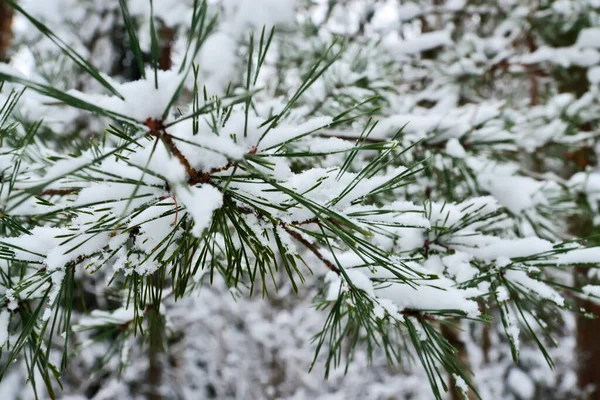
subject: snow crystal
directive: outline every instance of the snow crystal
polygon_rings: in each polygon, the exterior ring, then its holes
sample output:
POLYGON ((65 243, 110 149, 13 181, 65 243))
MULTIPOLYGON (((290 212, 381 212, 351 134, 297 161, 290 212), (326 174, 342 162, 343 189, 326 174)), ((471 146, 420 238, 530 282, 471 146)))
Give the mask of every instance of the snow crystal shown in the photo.
MULTIPOLYGON (((309 142, 306 144, 310 147, 308 151, 318 153, 324 153, 350 150, 354 147, 354 143, 351 141, 341 139, 334 137, 326 139, 316 138, 311 137, 309 142)), ((337 134, 334 132, 324 132, 324 134, 337 134)))
POLYGON ((473 279, 478 272, 476 268, 472 267, 470 263, 472 256, 466 253, 457 251, 454 254, 442 257, 442 261, 444 265, 447 269, 450 276, 455 278, 457 282, 465 282, 473 279))
POLYGON ((484 215, 497 211, 499 208, 498 202, 491 196, 484 196, 480 197, 472 198, 461 203, 453 204, 438 202, 432 203, 430 209, 430 220, 433 225, 451 227, 469 215, 473 218, 473 214, 484 215))
POLYGON ((417 206, 411 202, 399 200, 392 203, 385 207, 381 207, 361 205, 356 205, 347 207, 342 211, 348 216, 362 221, 375 222, 380 222, 384 225, 400 225, 410 227, 416 227, 429 228, 431 225, 429 220, 425 218, 422 208, 417 206))
POLYGON ((426 270, 430 273, 438 275, 441 275, 446 267, 442 261, 442 259, 439 255, 433 254, 425 260, 424 259, 423 265, 426 270))
POLYGON ((384 315, 385 317, 385 312, 384 308, 379 305, 376 305, 373 310, 373 312, 374 316, 378 319, 383 319, 384 315))
POLYGON ((64 271, 57 271, 52 273, 51 277, 52 283, 52 289, 48 296, 48 304, 53 305, 57 298, 61 290, 64 279, 66 275, 64 271))
POLYGON ((125 271, 126 276, 129 272, 124 268, 126 267, 127 259, 126 252, 124 248, 122 248, 117 254, 116 260, 113 264, 112 268, 115 273, 117 273, 121 271, 125 271))
POLYGON ((341 287, 342 282, 338 274, 333 271, 328 271, 324 279, 328 285, 328 289, 327 294, 325 297, 327 301, 336 301, 340 293, 341 287))
POLYGON ((332 122, 332 118, 328 116, 319 116, 300 124, 291 124, 287 125, 283 124, 279 125, 275 128, 271 129, 258 145, 258 149, 261 150, 267 149, 283 143, 326 126, 332 122))
MULTIPOLYGON (((479 306, 476 302, 467 298, 476 295, 477 289, 473 292, 469 292, 455 288, 454 284, 451 280, 444 278, 423 282, 416 288, 409 286, 411 285, 400 283, 389 283, 381 287, 375 289, 375 293, 378 297, 391 300, 399 309, 438 310, 442 309, 453 310, 460 310, 466 313, 471 317, 479 316, 479 306)), ((374 275, 379 278, 389 278, 392 276, 390 271, 381 271, 374 275)))
POLYGON ((405 114, 400 114, 381 119, 370 135, 371 138, 378 139, 386 139, 397 132, 401 128, 403 128, 403 133, 415 133, 419 136, 423 136, 427 133, 439 127, 442 122, 442 117, 424 116, 405 114))
MULTIPOLYGON (((79 170, 90 163, 95 158, 90 151, 87 151, 79 157, 70 157, 56 162, 45 170, 44 182, 51 182, 57 179, 71 174, 79 170)), ((40 183, 33 181, 29 181, 27 185, 21 184, 22 187, 34 187, 40 183)))
POLYGON ((524 211, 537 205, 546 203, 546 200, 540 191, 544 184, 544 182, 537 181, 529 177, 517 176, 503 176, 496 173, 482 173, 477 176, 478 183, 493 196, 505 207, 512 213, 517 215, 524 211))
POLYGON ((529 291, 533 294, 542 298, 550 300, 554 302, 559 306, 564 306, 564 298, 557 293, 553 288, 546 284, 537 280, 530 278, 524 271, 508 269, 505 273, 505 278, 512 283, 524 289, 529 291))
MULTIPOLYGON (((31 261, 32 262, 43 262, 44 258, 43 255, 49 252, 61 242, 54 237, 56 236, 68 233, 67 229, 44 227, 37 226, 31 230, 31 235, 24 235, 14 238, 3 238, 2 242, 7 245, 15 253, 15 259, 31 261), (28 251, 19 250, 19 248, 27 249, 28 251)), ((9 292, 7 292, 7 296, 9 296, 9 292)), ((12 299, 8 297, 10 301, 12 299)))
POLYGON ((155 87, 154 74, 154 70, 147 68, 146 75, 147 79, 142 79, 137 81, 121 83, 115 82, 111 82, 112 86, 124 97, 124 101, 118 97, 98 94, 90 94, 84 93, 71 89, 68 93, 87 102, 102 108, 134 119, 140 122, 144 122, 148 118, 162 120, 162 116, 166 109, 183 77, 174 71, 158 71, 158 88, 155 87))
POLYGON ((256 118, 249 118, 248 125, 248 138, 239 137, 244 128, 244 115, 237 109, 230 116, 227 124, 220 133, 214 133, 207 119, 200 121, 198 134, 193 135, 192 120, 182 121, 169 128, 169 133, 173 137, 178 148, 186 157, 193 166, 199 165, 204 171, 216 167, 221 167, 231 160, 240 160, 249 152, 255 143, 258 132, 257 126, 263 121, 256 118), (202 160, 209 157, 208 161, 202 160))
MULTIPOLYGON (((160 265, 153 259, 146 256, 142 254, 137 253, 129 256, 129 260, 130 264, 134 267, 135 272, 141 275, 149 275, 153 273, 159 269, 160 265)), ((125 270, 125 276, 132 272, 130 268, 129 270, 125 270)), ((168 253, 172 255, 172 252, 168 253)))
POLYGON ((136 191, 136 197, 149 196, 142 199, 136 199, 131 201, 130 209, 134 209, 137 205, 137 201, 146 202, 152 196, 157 196, 162 195, 164 191, 154 187, 145 185, 135 186, 130 183, 114 182, 99 182, 86 188, 81 189, 72 205, 75 206, 86 206, 105 202, 108 204, 102 204, 103 207, 112 207, 114 215, 120 215, 126 204, 115 204, 115 200, 122 200, 126 203, 128 203, 134 191, 136 191))
POLYGON ((384 317, 386 313, 396 319, 403 320, 404 316, 400 313, 397 306, 391 301, 387 299, 383 299, 379 298, 381 299, 377 299, 377 304, 375 306, 373 311, 376 317, 380 319, 384 317))
POLYGON ((235 78, 237 57, 237 45, 235 39, 228 33, 219 31, 209 36, 201 48, 196 60, 202 67, 201 71, 208 79, 204 80, 207 90, 213 93, 219 93, 225 90, 230 81, 235 78))
POLYGON ((186 207, 186 211, 190 214, 194 221, 194 225, 192 229, 192 234, 197 237, 201 237, 204 230, 210 225, 214 211, 221 207, 223 203, 223 195, 218 189, 210 185, 206 184, 195 187, 184 187, 178 186, 176 189, 176 196, 179 202, 186 207))
POLYGON ((16 310, 19 306, 19 304, 17 300, 16 299, 12 299, 8 304, 7 306, 8 310, 12 311, 16 310))
POLYGON ((508 290, 503 286, 498 286, 496 293, 497 300, 498 302, 502 302, 506 301, 510 299, 510 296, 508 290))
POLYGON ((342 292, 347 290, 349 283, 358 289, 364 291, 369 297, 374 298, 374 292, 371 280, 364 273, 357 269, 346 269, 344 279, 335 273, 330 271, 326 277, 326 280, 329 284, 329 288, 327 298, 330 301, 337 299, 340 292, 340 286, 342 292))
MULTIPOLYGON (((173 209, 175 205, 171 198, 153 206, 145 209, 129 221, 128 226, 132 227, 140 225, 140 239, 136 241, 136 245, 143 250, 150 253, 163 242, 164 238, 168 236, 174 228, 174 224, 176 223, 174 215, 162 215, 173 209)), ((176 235, 173 239, 177 237, 176 235)))
POLYGON ((481 215, 486 215, 497 211, 500 207, 496 199, 490 196, 479 196, 464 201, 458 204, 458 206, 463 212, 468 213, 474 213, 476 212, 481 215))
POLYGON ((468 391, 469 391, 469 387, 462 377, 458 376, 457 374, 453 374, 453 378, 455 382, 457 388, 461 391, 463 395, 467 395, 468 391))
POLYGON ((488 245, 483 247, 470 249, 468 250, 470 253, 483 260, 492 261, 501 257, 515 258, 520 257, 526 257, 549 251, 553 249, 552 243, 546 240, 535 237, 528 237, 530 238, 508 239, 499 239, 488 245))
POLYGON ((463 158, 466 156, 466 152, 462 145, 460 143, 457 138, 452 138, 448 140, 448 141, 445 149, 447 154, 452 157, 457 158, 463 158))
MULTIPOLYGON (((144 148, 137 151, 128 158, 130 163, 137 166, 142 169, 147 169, 152 171, 156 174, 165 178, 168 182, 177 183, 185 181, 188 176, 185 168, 179 159, 172 154, 163 141, 155 138, 157 146, 149 145, 144 148)), ((134 188, 130 186, 130 193, 126 194, 129 198, 134 188)))
POLYGON ((49 307, 47 307, 44 312, 42 316, 42 321, 46 322, 47 321, 52 317, 52 309, 49 307))
MULTIPOLYGON (((55 247, 47 253, 46 263, 50 271, 55 271, 64 268, 66 264, 77 259, 78 257, 94 253, 102 250, 107 245, 110 238, 110 232, 100 232, 88 234, 80 233, 77 238, 66 243, 55 247)), ((73 235, 73 232, 68 232, 72 235, 73 235)), ((64 237, 61 241, 65 240, 64 237)))
POLYGON ((362 272, 356 269, 346 270, 346 274, 353 286, 354 286, 358 289, 362 290, 368 294, 369 296, 374 297, 374 292, 371 280, 362 272))
POLYGON ((505 267, 511 264, 512 262, 510 258, 506 257, 499 257, 495 260, 495 264, 500 268, 505 267))
POLYGON ((108 324, 121 325, 129 322, 134 319, 134 310, 132 309, 119 308, 113 311, 93 310, 89 316, 81 318, 77 324, 78 330, 82 330, 86 328, 100 326, 108 324))
POLYGON ((600 286, 596 285, 587 285, 582 288, 582 290, 583 292, 589 295, 600 298, 600 286))
POLYGON ((506 319, 507 325, 505 329, 507 334, 509 338, 513 343, 516 349, 519 349, 520 345, 520 338, 519 340, 520 331, 517 320, 514 315, 511 311, 506 311, 506 319))
POLYGON ((557 260, 555 262, 560 265, 571 264, 587 264, 585 263, 595 264, 600 263, 600 247, 594 247, 590 248, 584 248, 574 249, 567 252, 556 255, 557 260))

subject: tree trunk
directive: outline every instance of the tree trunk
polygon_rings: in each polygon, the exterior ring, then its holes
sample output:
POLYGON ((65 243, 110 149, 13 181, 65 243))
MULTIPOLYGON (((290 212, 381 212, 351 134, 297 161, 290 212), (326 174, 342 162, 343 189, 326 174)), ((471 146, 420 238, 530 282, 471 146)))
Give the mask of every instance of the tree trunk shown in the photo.
POLYGON ((8 60, 8 54, 10 50, 12 42, 12 23, 14 11, 12 7, 11 7, 2 0, 0 0, 0 61, 4 62, 8 60))
POLYGON ((162 362, 164 327, 164 322, 159 310, 153 307, 147 314, 149 322, 149 351, 148 355, 149 361, 148 380, 147 385, 149 389, 147 395, 147 400, 162 400, 161 388, 163 377, 163 367, 162 362))
MULTIPOLYGON (((593 319, 587 318, 584 315, 576 314, 577 366, 578 386, 587 396, 583 397, 589 400, 600 400, 600 357, 600 342, 597 337, 600 333, 600 319, 596 318, 593 319)), ((593 232, 593 225, 590 215, 581 214, 571 218, 569 232, 578 237, 585 237, 590 236, 593 232)), ((581 287, 592 283, 587 275, 589 268, 574 268, 574 283, 576 287, 581 287)), ((582 308, 596 316, 600 316, 600 306, 588 301, 576 298, 577 308, 582 308)))
POLYGON ((148 355, 148 360, 149 364, 148 371, 148 381, 146 382, 148 389, 146 398, 149 400, 163 400, 162 388, 164 371, 164 351, 165 329, 165 319, 161 313, 160 308, 162 304, 162 289, 165 279, 164 268, 161 268, 152 275, 151 280, 154 292, 153 296, 152 303, 147 305, 145 316, 148 321, 149 346, 148 355))
POLYGON ((159 68, 164 71, 170 70, 172 66, 172 49, 173 43, 175 36, 176 30, 172 28, 167 27, 163 27, 160 31, 160 38, 161 42, 159 58, 159 68))
MULTIPOLYGON (((471 368, 467 350, 464 342, 460 336, 460 321, 456 319, 456 327, 445 325, 441 325, 441 332, 446 339, 457 351, 457 352, 454 356, 455 361, 467 371, 471 370, 471 368)), ((453 400, 463 400, 463 397, 456 385, 452 376, 449 380, 450 398, 453 400)), ((473 390, 469 390, 468 395, 468 400, 476 400, 477 398, 473 390)), ((474 378, 472 374, 470 374, 471 381, 474 383, 474 378)))
MULTIPOLYGON (((577 328, 578 382, 580 389, 584 391, 588 400, 600 400, 600 341, 597 336, 600 334, 600 318, 590 319, 578 313, 576 320, 577 328)), ((597 316, 600 316, 600 306, 591 302, 583 300, 578 300, 577 306, 583 308, 588 312, 592 313, 597 316)), ((588 284, 587 274, 588 268, 577 268, 575 273, 577 288, 588 284)))

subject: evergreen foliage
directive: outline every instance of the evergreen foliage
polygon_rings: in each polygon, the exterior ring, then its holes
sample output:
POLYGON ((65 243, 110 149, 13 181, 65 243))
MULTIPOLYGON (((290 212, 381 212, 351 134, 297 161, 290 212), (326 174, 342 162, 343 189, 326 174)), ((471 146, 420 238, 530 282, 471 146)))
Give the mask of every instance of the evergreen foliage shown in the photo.
MULTIPOLYGON (((0 311, 1 379, 26 379, 35 398, 56 398, 85 386, 74 369, 90 371, 89 399, 114 396, 124 382, 149 398, 194 398, 198 364, 174 353, 203 350, 202 335, 184 328, 212 330, 215 320, 203 326, 197 321, 226 319, 231 307, 261 304, 289 318, 312 362, 301 365, 328 380, 385 357, 389 369, 414 368, 427 377, 430 391, 415 392, 424 398, 442 399, 449 392, 469 398, 503 398, 478 378, 478 369, 464 355, 465 342, 481 348, 484 359, 493 351, 513 398, 533 398, 530 378, 540 398, 556 384, 526 377, 543 360, 554 369, 557 342, 572 335, 573 313, 593 318, 579 303, 600 298, 600 286, 594 286, 600 251, 592 229, 578 229, 582 224, 597 225, 599 174, 595 167, 600 71, 600 33, 597 3, 561 1, 521 5, 516 2, 438 1, 398 5, 394 2, 199 1, 121 0, 113 3, 68 1, 81 15, 56 16, 13 0, 5 0, 36 33, 15 32, 20 44, 10 64, 0 64, 3 104, 0 113, 0 311), (168 384, 170 371, 183 370, 183 385, 168 384), (293 314, 293 299, 300 303, 305 313, 293 314), (525 373, 504 362, 507 354, 525 373), (318 324, 304 319, 318 313, 318 324), (514 380, 527 387, 519 394, 514 380)), ((258 388, 205 389, 211 397, 284 398, 272 377, 269 394, 258 388)), ((249 318, 251 335, 277 331, 249 318)))

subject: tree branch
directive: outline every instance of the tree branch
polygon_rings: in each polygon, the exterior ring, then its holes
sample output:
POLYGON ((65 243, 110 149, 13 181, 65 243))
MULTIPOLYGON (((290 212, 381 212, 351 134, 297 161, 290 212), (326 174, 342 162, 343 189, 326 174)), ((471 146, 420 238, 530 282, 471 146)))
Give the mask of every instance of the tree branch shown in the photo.
POLYGON ((311 243, 304 238, 303 238, 301 234, 289 228, 285 223, 281 223, 282 228, 291 236, 295 239, 301 243, 309 250, 320 260, 327 266, 327 268, 339 275, 342 274, 338 267, 335 266, 331 261, 324 257, 314 244, 311 243))

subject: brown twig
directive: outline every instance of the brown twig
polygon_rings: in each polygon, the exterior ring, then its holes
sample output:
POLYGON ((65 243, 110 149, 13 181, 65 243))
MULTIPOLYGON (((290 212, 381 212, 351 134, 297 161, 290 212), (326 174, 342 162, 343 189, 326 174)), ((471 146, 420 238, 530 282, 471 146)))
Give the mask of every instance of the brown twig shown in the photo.
MULTIPOLYGON (((187 182, 192 185, 208 183, 212 175, 216 173, 225 171, 236 165, 232 162, 229 162, 226 166, 213 168, 207 172, 198 171, 192 167, 190 163, 182 152, 178 148, 173 140, 173 136, 166 132, 165 127, 162 121, 150 118, 145 121, 145 125, 150 129, 150 134, 158 138, 162 139, 165 145, 169 150, 180 162, 184 167, 189 177, 187 182)), ((253 148, 250 152, 250 154, 257 151, 253 148)))
POLYGON ((48 189, 43 191, 38 194, 40 196, 62 196, 71 194, 75 193, 79 189, 48 189))
POLYGON ((309 241, 303 238, 301 234, 291 229, 284 223, 282 223, 281 226, 288 234, 301 243, 308 249, 320 260, 327 266, 327 268, 339 275, 342 274, 338 267, 335 266, 331 261, 324 257, 314 244, 310 243, 309 241))
POLYGON ((433 316, 425 313, 419 310, 411 309, 405 309, 399 312, 406 317, 414 317, 421 318, 428 321, 436 321, 437 319, 433 316))
MULTIPOLYGON (((530 100, 531 106, 535 106, 539 104, 539 94, 538 75, 536 71, 529 71, 530 89, 530 100)), ((526 38, 526 42, 529 52, 532 53, 536 51, 537 47, 534 40, 533 35, 529 32, 526 38)))
POLYGON ((167 133, 164 126, 163 121, 153 120, 149 118, 146 120, 146 124, 150 129, 150 134, 158 138, 162 139, 165 145, 169 150, 180 162, 184 167, 187 173, 191 177, 196 177, 198 173, 191 165, 185 156, 178 148, 175 144, 173 140, 173 136, 167 133))
MULTIPOLYGON (((314 244, 311 243, 307 240, 298 232, 291 229, 288 225, 298 226, 313 223, 320 223, 316 217, 305 221, 295 221, 288 223, 281 222, 280 225, 287 233, 313 253, 316 257, 324 263, 328 269, 334 272, 338 275, 342 275, 340 269, 336 266, 321 253, 314 244)), ((266 220, 265 216, 256 210, 254 210, 237 205, 236 207, 240 213, 247 214, 254 214, 258 218, 266 220)))
POLYGON ((202 184, 206 183, 210 180, 211 176, 216 173, 225 171, 229 169, 235 165, 233 162, 229 162, 226 166, 218 168, 213 168, 207 172, 197 172, 196 175, 189 178, 188 183, 191 185, 202 184))
POLYGON ((166 146, 170 151, 180 162, 184 167, 186 171, 190 177, 197 177, 198 173, 191 165, 187 159, 183 154, 177 147, 173 141, 173 137, 169 134, 163 131, 158 134, 163 141, 166 146))
POLYGON ((314 223, 319 224, 319 220, 316 218, 312 218, 304 221, 293 221, 289 224, 296 226, 300 226, 305 225, 312 224, 314 223))

